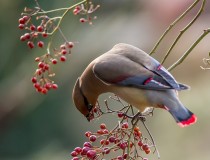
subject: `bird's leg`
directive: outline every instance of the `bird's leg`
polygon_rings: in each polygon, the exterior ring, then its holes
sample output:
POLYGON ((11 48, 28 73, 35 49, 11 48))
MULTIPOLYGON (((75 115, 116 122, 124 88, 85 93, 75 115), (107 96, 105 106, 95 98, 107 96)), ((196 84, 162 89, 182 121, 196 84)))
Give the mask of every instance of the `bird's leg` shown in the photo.
POLYGON ((133 116, 131 121, 132 125, 136 124, 137 121, 140 120, 143 122, 147 120, 146 119, 145 115, 142 114, 142 112, 139 112, 137 113, 133 116))

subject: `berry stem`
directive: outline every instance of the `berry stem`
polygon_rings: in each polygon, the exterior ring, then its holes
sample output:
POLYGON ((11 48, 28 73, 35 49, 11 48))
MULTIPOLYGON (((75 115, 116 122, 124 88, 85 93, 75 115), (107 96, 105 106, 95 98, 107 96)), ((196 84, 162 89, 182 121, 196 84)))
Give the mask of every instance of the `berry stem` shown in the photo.
POLYGON ((86 2, 88 0, 84 0, 82 1, 77 3, 73 5, 66 10, 61 17, 61 18, 58 23, 54 30, 50 33, 49 34, 49 35, 53 35, 59 28, 62 21, 66 15, 69 11, 77 6, 86 2))
POLYGON ((200 8, 196 15, 189 24, 188 24, 182 29, 177 37, 174 41, 173 43, 165 55, 161 63, 162 64, 165 62, 172 50, 175 46, 184 33, 193 25, 200 16, 203 11, 204 11, 204 7, 206 3, 206 0, 203 0, 200 8))
POLYGON ((160 159, 160 155, 158 150, 156 146, 156 144, 152 135, 150 131, 144 121, 142 121, 142 123, 147 131, 151 139, 155 149, 153 153, 156 151, 157 153, 158 159, 160 159))
MULTIPOLYGON (((134 132, 134 128, 135 128, 140 119, 137 119, 133 125, 132 126, 131 132, 130 133, 128 137, 129 137, 128 140, 128 146, 127 151, 128 155, 126 159, 127 160, 129 160, 130 156, 129 152, 130 154, 130 140, 134 132)), ((132 110, 133 112, 133 107, 132 110)), ((133 114, 134 116, 134 113, 133 114)), ((134 138, 134 140, 135 140, 135 139, 134 138)))
POLYGON ((168 68, 168 71, 171 71, 172 70, 184 61, 186 58, 191 52, 200 42, 202 39, 210 33, 210 28, 209 28, 205 30, 204 31, 197 39, 191 46, 182 56, 180 59, 179 59, 173 64, 168 68))
POLYGON ((171 23, 165 31, 160 38, 151 51, 149 55, 151 55, 155 53, 156 51, 156 50, 164 38, 173 27, 186 16, 186 14, 190 11, 197 5, 200 0, 196 0, 187 10, 183 13, 172 23, 171 23))
POLYGON ((59 11, 68 10, 70 8, 59 8, 57 9, 50 10, 48 11, 43 11, 37 13, 39 14, 46 14, 55 12, 59 11))
POLYGON ((67 38, 65 36, 62 31, 60 27, 58 29, 61 35, 66 42, 68 42, 67 38))

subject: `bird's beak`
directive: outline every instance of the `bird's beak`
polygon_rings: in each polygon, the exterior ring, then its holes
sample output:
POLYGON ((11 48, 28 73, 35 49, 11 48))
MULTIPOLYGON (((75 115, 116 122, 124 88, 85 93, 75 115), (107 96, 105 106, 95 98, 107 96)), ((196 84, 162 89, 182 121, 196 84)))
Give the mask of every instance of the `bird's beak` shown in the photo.
POLYGON ((94 115, 93 114, 89 112, 86 116, 87 120, 90 122, 94 117, 94 115))

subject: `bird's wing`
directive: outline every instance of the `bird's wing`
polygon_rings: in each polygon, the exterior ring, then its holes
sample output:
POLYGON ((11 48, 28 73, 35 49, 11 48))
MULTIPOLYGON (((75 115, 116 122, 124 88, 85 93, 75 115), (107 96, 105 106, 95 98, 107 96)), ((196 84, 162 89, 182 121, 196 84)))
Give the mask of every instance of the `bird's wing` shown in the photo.
POLYGON ((141 65, 155 74, 160 76, 161 77, 173 88, 177 90, 184 90, 189 89, 189 86, 183 84, 179 84, 169 72, 156 60, 152 57, 150 56, 142 50, 138 48, 128 44, 121 43, 116 45, 115 45, 112 50, 110 50, 111 53, 118 54, 123 56, 126 57, 132 61, 141 65))
POLYGON ((93 67, 93 71, 97 78, 98 78, 102 81, 107 84, 113 84, 123 86, 127 86, 145 89, 163 90, 170 89, 177 89, 172 84, 171 86, 170 81, 165 80, 170 78, 172 78, 171 77, 170 73, 168 76, 168 72, 162 71, 163 70, 157 72, 153 71, 142 65, 133 61, 130 59, 122 55, 114 54, 107 54, 97 58, 93 67))

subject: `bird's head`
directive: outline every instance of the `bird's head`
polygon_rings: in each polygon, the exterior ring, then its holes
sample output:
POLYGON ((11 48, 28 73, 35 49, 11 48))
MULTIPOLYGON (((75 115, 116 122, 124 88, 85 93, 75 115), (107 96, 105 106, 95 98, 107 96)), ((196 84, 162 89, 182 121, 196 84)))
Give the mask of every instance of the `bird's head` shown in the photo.
POLYGON ((93 107, 94 106, 90 103, 89 102, 87 98, 84 94, 81 88, 80 82, 80 78, 78 78, 75 84, 72 95, 73 100, 76 107, 87 119, 89 122, 93 117, 93 115, 91 111, 92 111, 93 107))

